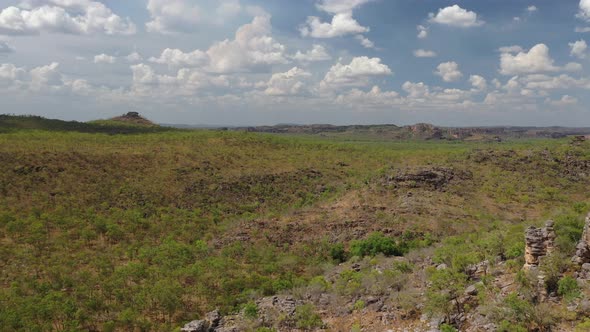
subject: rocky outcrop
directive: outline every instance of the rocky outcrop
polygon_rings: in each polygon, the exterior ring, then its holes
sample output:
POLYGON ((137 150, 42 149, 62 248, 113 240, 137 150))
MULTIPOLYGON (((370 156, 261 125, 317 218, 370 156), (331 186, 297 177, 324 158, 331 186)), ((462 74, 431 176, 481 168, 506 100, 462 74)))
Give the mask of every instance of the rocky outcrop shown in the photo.
POLYGON ((589 213, 585 220, 585 224, 582 236, 577 246, 576 253, 572 260, 576 264, 581 266, 587 263, 590 263, 590 215, 589 213))
POLYGON ((218 328, 221 320, 221 316, 218 310, 216 310, 206 314, 206 318, 202 320, 196 320, 189 323, 184 326, 180 331, 187 332, 214 332, 218 331, 217 327, 218 328))
POLYGON ((255 302, 256 306, 256 317, 247 317, 246 313, 242 312, 234 315, 223 316, 223 318, 217 310, 207 314, 205 319, 192 321, 184 326, 180 331, 187 332, 237 332, 247 330, 258 327, 268 327, 277 328, 281 331, 285 331, 290 330, 295 325, 297 308, 305 303, 290 296, 277 295, 260 299, 255 302))
POLYGON ((424 188, 438 190, 442 189, 450 183, 457 180, 467 180, 472 179, 473 176, 471 172, 453 168, 441 167, 424 167, 426 168, 411 169, 398 172, 398 174, 391 176, 387 176, 382 183, 389 186, 413 188, 424 188))
POLYGON ((525 235, 525 262, 524 269, 526 270, 537 269, 540 263, 540 259, 553 251, 555 247, 554 243, 556 236, 553 226, 554 226, 554 221, 548 220, 544 228, 536 228, 532 226, 527 229, 525 235))

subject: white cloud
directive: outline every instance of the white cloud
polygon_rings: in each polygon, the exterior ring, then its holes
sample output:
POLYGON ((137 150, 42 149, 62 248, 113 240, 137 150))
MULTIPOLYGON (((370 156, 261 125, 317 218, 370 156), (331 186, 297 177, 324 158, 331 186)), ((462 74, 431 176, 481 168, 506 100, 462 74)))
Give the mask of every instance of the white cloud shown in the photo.
POLYGON ((439 76, 446 82, 453 82, 458 80, 464 75, 460 71, 457 62, 446 62, 438 65, 437 70, 435 74, 439 76))
POLYGON ((521 46, 515 45, 511 45, 513 46, 508 46, 500 47, 498 50, 499 52, 504 53, 516 53, 523 52, 524 50, 521 46))
POLYGON ((304 83, 300 79, 312 76, 309 72, 303 70, 297 67, 293 67, 293 68, 286 72, 273 74, 269 81, 266 84, 267 89, 263 92, 268 95, 276 96, 297 95, 301 93, 304 87, 304 83))
POLYGON ((155 63, 167 65, 171 67, 193 67, 200 66, 206 63, 208 57, 206 53, 199 50, 195 50, 189 53, 186 53, 178 49, 171 49, 167 48, 163 50, 159 58, 152 57, 148 60, 155 63))
POLYGON ((538 10, 538 9, 535 5, 531 5, 527 7, 527 11, 530 12, 534 12, 538 10))
POLYGON ((23 68, 19 68, 17 67, 13 64, 0 64, 0 82, 4 81, 5 82, 11 83, 18 80, 22 80, 26 72, 23 68))
POLYGON ((335 14, 337 13, 348 12, 353 10, 371 1, 372 0, 320 0, 318 4, 315 4, 317 8, 326 12, 335 14))
POLYGON ((141 62, 143 59, 142 55, 137 52, 132 52, 134 53, 131 53, 125 57, 126 60, 131 63, 141 62))
POLYGON ((151 32, 170 33, 180 31, 189 31, 192 29, 201 21, 202 17, 201 9, 190 1, 184 0, 148 0, 147 8, 151 16, 151 21, 147 22, 146 25, 147 30, 151 32))
POLYGON ((429 50, 417 49, 419 50, 415 50, 413 53, 415 57, 424 58, 430 58, 435 57, 437 56, 436 52, 429 50))
POLYGON ((590 80, 582 78, 581 79, 577 79, 565 74, 562 74, 558 76, 550 76, 543 74, 535 74, 522 77, 512 78, 517 81, 528 89, 535 90, 557 90, 580 89, 590 89, 590 80))
POLYGON ((486 79, 481 76, 477 75, 471 75, 469 79, 469 81, 476 90, 481 91, 486 90, 487 88, 487 83, 486 79))
POLYGON ((355 88, 348 92, 337 96, 335 101, 339 104, 350 106, 357 106, 364 109, 401 104, 403 101, 395 91, 382 91, 380 87, 373 85, 372 89, 366 92, 355 88))
POLYGON ((554 71, 560 70, 554 64, 554 60, 549 55, 549 48, 544 44, 538 44, 530 49, 528 53, 523 51, 518 53, 515 55, 508 53, 502 53, 500 60, 500 73, 504 75, 516 75, 521 74, 554 71))
POLYGON ((58 71, 59 63, 54 62, 52 64, 35 68, 30 71, 31 83, 31 89, 36 90, 46 87, 56 86, 60 86, 63 82, 61 73, 58 71))
POLYGON ((353 17, 353 10, 372 0, 321 0, 315 5, 318 9, 334 15, 331 22, 322 22, 319 17, 309 16, 305 24, 300 27, 300 32, 303 37, 310 36, 316 38, 331 38, 343 36, 351 34, 360 34, 368 32, 370 29, 359 24, 353 17))
POLYGON ((50 0, 51 5, 45 5, 38 7, 32 7, 28 10, 12 6, 0 11, 0 34, 30 35, 44 32, 82 34, 104 33, 110 35, 122 34, 127 35, 136 33, 136 28, 129 18, 124 19, 114 13, 110 9, 100 2, 85 0, 64 1, 60 0, 50 0))
POLYGON ((429 31, 428 27, 426 27, 422 25, 418 25, 417 27, 418 33, 417 37, 420 39, 423 39, 428 37, 428 33, 429 31))
POLYGON ((434 13, 430 13, 430 17, 429 21, 435 23, 463 28, 480 26, 484 24, 484 22, 480 20, 475 12, 464 9, 457 5, 453 5, 445 8, 441 8, 436 15, 434 13))
POLYGON ((575 32, 580 33, 585 33, 590 32, 590 27, 576 27, 575 30, 575 32))
POLYGON ((348 12, 344 13, 339 13, 333 16, 331 23, 321 22, 320 18, 312 16, 307 19, 306 25, 300 28, 301 36, 310 36, 316 38, 329 38, 338 37, 350 34, 357 34, 369 32, 369 28, 361 26, 352 16, 352 12, 348 12))
POLYGON ((584 41, 586 40, 579 40, 568 44, 570 47, 570 55, 576 57, 580 59, 584 59, 586 56, 586 51, 588 47, 586 42, 584 41))
POLYGON ((586 21, 590 21, 590 0, 580 0, 579 5, 579 13, 578 11, 577 17, 586 21))
POLYGON ((375 48, 375 46, 373 42, 367 38, 362 35, 357 35, 355 38, 360 42, 363 47, 373 49, 371 48, 375 48))
POLYGON ((116 58, 113 56, 112 56, 105 54, 99 54, 101 55, 96 55, 94 58, 94 63, 97 64, 103 63, 108 64, 113 64, 116 62, 116 58))
POLYGON ((369 58, 365 56, 353 58, 350 64, 345 65, 339 62, 330 69, 320 84, 321 88, 328 88, 348 86, 366 86, 369 82, 370 77, 391 75, 392 73, 391 69, 386 65, 381 63, 381 58, 369 58))
POLYGON ((299 50, 293 57, 293 59, 304 63, 322 61, 330 60, 332 58, 323 46, 318 44, 314 44, 311 50, 306 51, 308 52, 303 53, 299 50))
POLYGON ((270 36, 271 30, 270 16, 256 16, 252 22, 241 27, 236 32, 234 40, 225 40, 214 44, 206 52, 210 60, 208 67, 209 70, 222 73, 242 71, 247 71, 257 67, 265 67, 271 65, 288 63, 285 53, 285 46, 277 42, 270 36))
POLYGON ((565 95, 559 100, 553 100, 547 99, 546 102, 547 103, 557 107, 561 107, 568 106, 577 105, 579 100, 575 97, 573 97, 569 95, 565 95))

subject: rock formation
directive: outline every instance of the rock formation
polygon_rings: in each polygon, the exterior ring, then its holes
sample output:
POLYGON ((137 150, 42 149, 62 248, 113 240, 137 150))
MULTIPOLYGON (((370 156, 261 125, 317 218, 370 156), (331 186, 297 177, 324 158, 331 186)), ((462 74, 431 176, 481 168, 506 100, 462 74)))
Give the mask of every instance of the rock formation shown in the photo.
POLYGON ((532 226, 527 229, 525 235, 525 262, 524 269, 529 270, 538 268, 541 258, 551 253, 554 249, 554 243, 556 236, 553 226, 554 226, 554 221, 548 220, 544 228, 536 228, 532 226))
POLYGON ((590 215, 589 213, 585 220, 585 224, 582 236, 577 246, 577 250, 575 255, 572 260, 575 263, 581 266, 586 263, 590 263, 590 215))

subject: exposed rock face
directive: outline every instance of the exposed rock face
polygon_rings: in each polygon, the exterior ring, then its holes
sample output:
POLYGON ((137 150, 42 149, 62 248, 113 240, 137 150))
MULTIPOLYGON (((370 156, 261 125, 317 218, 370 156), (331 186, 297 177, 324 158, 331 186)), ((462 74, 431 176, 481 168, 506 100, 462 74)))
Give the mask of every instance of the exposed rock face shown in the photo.
POLYGON ((577 250, 575 255, 572 260, 575 263, 581 266, 586 263, 590 263, 590 215, 589 213, 585 220, 585 224, 582 236, 577 246, 577 250))
POLYGON ((525 251, 525 262, 524 269, 529 270, 538 268, 540 262, 540 258, 550 254, 554 249, 554 243, 556 236, 553 226, 554 226, 554 222, 549 220, 544 228, 536 228, 532 226, 527 229, 525 235, 525 240, 526 244, 525 251))

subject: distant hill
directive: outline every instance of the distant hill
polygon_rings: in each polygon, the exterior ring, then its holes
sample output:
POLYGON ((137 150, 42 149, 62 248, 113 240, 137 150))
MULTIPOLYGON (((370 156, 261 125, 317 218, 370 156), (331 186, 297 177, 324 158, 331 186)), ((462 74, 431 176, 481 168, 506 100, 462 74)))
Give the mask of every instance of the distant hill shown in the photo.
POLYGON ((442 140, 491 141, 499 141, 510 138, 559 138, 577 135, 585 136, 590 134, 590 128, 545 127, 440 127, 430 124, 421 123, 409 126, 399 126, 391 124, 375 125, 350 125, 346 126, 324 125, 283 125, 231 128, 231 130, 241 130, 251 132, 256 132, 297 135, 315 135, 327 137, 338 137, 343 138, 350 137, 385 140, 403 140, 407 139, 430 140, 442 140))
POLYGON ((142 126, 159 126, 157 125, 151 121, 143 117, 137 112, 127 112, 129 113, 116 117, 112 118, 108 121, 120 122, 121 123, 142 126))
POLYGON ((67 121, 55 119, 48 119, 40 116, 28 115, 16 115, 0 114, 0 132, 8 132, 18 130, 68 131, 88 133, 127 134, 153 132, 173 130, 172 128, 167 128, 159 126, 133 112, 125 115, 108 120, 100 120, 89 122, 67 121))

